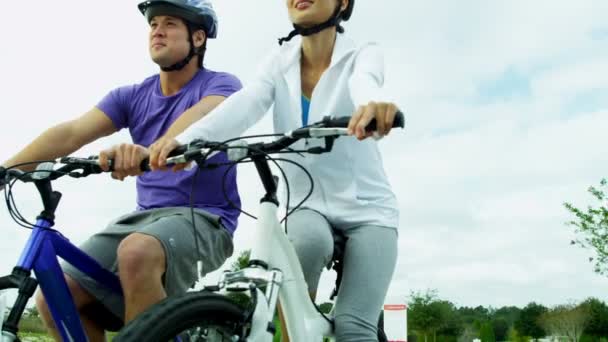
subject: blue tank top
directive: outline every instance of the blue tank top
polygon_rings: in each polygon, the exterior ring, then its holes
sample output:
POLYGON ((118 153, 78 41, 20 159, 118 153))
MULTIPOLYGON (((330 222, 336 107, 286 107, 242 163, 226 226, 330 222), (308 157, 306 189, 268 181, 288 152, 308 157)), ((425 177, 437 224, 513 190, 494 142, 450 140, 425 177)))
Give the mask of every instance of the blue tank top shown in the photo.
POLYGON ((302 95, 301 99, 302 107, 302 126, 306 126, 308 123, 308 119, 310 104, 310 100, 303 95, 302 95))

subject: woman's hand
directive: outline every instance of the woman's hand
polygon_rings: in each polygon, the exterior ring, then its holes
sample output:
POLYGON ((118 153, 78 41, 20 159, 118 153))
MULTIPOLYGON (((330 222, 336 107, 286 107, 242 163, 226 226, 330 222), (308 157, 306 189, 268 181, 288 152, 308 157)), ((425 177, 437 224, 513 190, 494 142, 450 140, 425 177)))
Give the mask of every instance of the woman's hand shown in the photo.
MULTIPOLYGON (((150 153, 150 168, 153 170, 166 170, 166 163, 169 153, 181 145, 173 138, 165 137, 161 137, 149 147, 150 153)), ((180 164, 176 164, 172 167, 173 171, 177 171, 185 169, 190 163, 182 163, 180 164)))
POLYGON ((141 162, 149 155, 148 150, 144 147, 140 145, 123 143, 112 147, 112 148, 101 151, 99 155, 99 162, 101 167, 105 172, 110 170, 109 160, 113 159, 113 165, 112 178, 123 181, 127 176, 136 176, 142 174, 143 172, 140 167, 141 162))
POLYGON ((373 135, 373 132, 366 132, 365 127, 370 123, 372 119, 376 119, 376 123, 377 133, 381 136, 388 135, 392 127, 395 116, 398 110, 397 106, 393 103, 383 102, 369 102, 371 103, 359 107, 352 116, 348 126, 348 131, 349 135, 355 135, 357 139, 362 140, 373 135))

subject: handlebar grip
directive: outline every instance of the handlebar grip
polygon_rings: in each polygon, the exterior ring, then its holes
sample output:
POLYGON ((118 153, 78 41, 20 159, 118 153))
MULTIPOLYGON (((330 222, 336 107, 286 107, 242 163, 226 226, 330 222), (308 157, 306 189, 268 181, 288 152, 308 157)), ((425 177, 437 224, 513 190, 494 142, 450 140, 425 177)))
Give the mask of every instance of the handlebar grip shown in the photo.
MULTIPOLYGON (((324 127, 347 128, 350 121, 351 117, 345 117, 341 117, 328 119, 325 123, 324 127)), ((403 128, 405 124, 404 114, 400 111, 397 111, 393 122, 393 129, 398 127, 403 128)), ((366 127, 366 131, 375 131, 377 128, 376 120, 374 117, 366 127)))
POLYGON ((151 170, 149 162, 149 158, 146 158, 142 160, 140 164, 140 170, 144 172, 151 171, 151 170))
MULTIPOLYGON (((188 145, 180 145, 169 153, 168 157, 171 157, 184 154, 188 149, 188 145)), ((140 170, 144 172, 146 172, 151 171, 149 158, 146 158, 141 161, 140 166, 140 170)))
MULTIPOLYGON (((404 128, 405 122, 404 115, 401 111, 397 111, 395 115, 395 116, 392 127, 395 128, 399 127, 400 128, 404 128)), ((366 131, 371 132, 375 131, 377 130, 377 126, 376 119, 372 119, 372 120, 366 127, 366 131)))
POLYGON ((331 118, 327 119, 324 124, 323 127, 332 128, 347 128, 351 118, 350 116, 342 116, 344 117, 331 118))
POLYGON ((188 149, 188 144, 184 144, 186 145, 180 145, 170 152, 168 156, 171 157, 178 155, 184 154, 188 149))

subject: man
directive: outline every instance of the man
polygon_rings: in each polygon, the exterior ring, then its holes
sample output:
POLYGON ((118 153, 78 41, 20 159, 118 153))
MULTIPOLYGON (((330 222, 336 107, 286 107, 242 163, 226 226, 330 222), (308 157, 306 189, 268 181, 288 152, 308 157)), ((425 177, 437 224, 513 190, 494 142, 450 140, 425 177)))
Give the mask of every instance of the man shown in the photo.
MULTIPOLYGON (((104 230, 88 239, 81 248, 108 269, 118 273, 125 297, 113 295, 70 265, 63 265, 66 278, 90 341, 104 341, 104 330, 115 329, 166 296, 186 291, 198 280, 197 262, 202 261, 202 274, 218 269, 232 253, 232 235, 236 227, 240 204, 234 168, 224 180, 225 167, 209 170, 191 170, 185 173, 153 172, 141 174, 138 166, 147 155, 146 147, 162 136, 174 136, 199 119, 233 93, 241 88, 240 82, 232 75, 208 70, 202 67, 208 38, 215 38, 217 33, 217 16, 208 0, 149 0, 138 5, 139 9, 150 24, 149 51, 152 59, 161 69, 160 73, 146 79, 140 84, 118 88, 110 92, 91 110, 78 118, 50 128, 11 159, 2 164, 6 167, 33 160, 46 160, 70 154, 86 144, 128 127, 134 144, 123 144, 102 152, 99 159, 106 170, 109 157, 114 160, 113 178, 121 180, 128 175, 140 174, 137 180, 137 210, 114 221, 104 230), (190 209, 191 190, 195 209, 192 217, 190 209), (223 192, 222 183, 228 191, 223 192), (179 116, 180 122, 173 124, 179 116)), ((42 294, 37 293, 36 302, 45 323, 56 340, 60 338, 42 294)), ((214 157, 219 162, 227 158, 224 153, 214 157)))

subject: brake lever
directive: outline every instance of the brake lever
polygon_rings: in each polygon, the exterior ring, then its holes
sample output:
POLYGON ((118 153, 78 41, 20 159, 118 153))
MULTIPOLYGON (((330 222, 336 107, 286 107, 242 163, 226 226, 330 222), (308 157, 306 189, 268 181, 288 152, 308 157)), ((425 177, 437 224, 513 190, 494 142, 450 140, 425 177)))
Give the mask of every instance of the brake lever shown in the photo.
MULTIPOLYGON (((87 158, 63 157, 57 161, 66 165, 56 170, 60 172, 65 172, 65 174, 73 178, 80 178, 88 176, 92 174, 99 174, 104 172, 100 165, 98 160, 98 156, 93 155, 87 158)), ((109 162, 110 170, 112 170, 112 161, 107 161, 109 162)))
POLYGON ((325 142, 325 146, 321 147, 321 146, 314 147, 307 150, 307 153, 316 154, 320 154, 330 152, 332 151, 334 142, 338 137, 332 136, 328 136, 324 138, 325 142))

